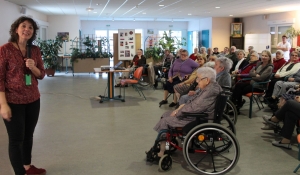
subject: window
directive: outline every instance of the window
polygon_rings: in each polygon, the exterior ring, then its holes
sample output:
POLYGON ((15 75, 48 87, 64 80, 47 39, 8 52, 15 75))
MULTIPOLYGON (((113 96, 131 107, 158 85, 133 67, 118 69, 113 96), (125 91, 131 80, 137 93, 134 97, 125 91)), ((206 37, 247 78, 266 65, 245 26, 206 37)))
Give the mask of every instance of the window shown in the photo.
MULTIPOLYGON (((180 43, 181 43, 182 37, 182 32, 180 31, 171 31, 171 36, 175 38, 174 41, 175 39, 175 44, 180 43)), ((168 36, 169 32, 170 31, 158 31, 159 37, 162 37, 164 33, 165 32, 166 32, 168 36)), ((178 47, 177 44, 176 47, 178 47)))

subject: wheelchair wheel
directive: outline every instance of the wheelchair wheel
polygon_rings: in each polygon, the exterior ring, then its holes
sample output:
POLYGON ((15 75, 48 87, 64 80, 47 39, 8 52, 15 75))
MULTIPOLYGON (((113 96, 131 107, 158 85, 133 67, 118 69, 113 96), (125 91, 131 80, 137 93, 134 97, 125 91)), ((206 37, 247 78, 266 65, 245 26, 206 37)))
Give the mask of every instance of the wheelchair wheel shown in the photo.
POLYGON ((171 169, 172 165, 172 160, 171 156, 170 156, 166 154, 162 156, 159 161, 159 170, 164 171, 169 171, 167 170, 171 169))
POLYGON ((231 120, 232 120, 235 125, 237 121, 237 119, 238 113, 236 107, 233 103, 232 101, 228 100, 227 99, 226 105, 224 111, 224 113, 228 115, 231 120))
POLYGON ((184 141, 183 150, 183 154, 186 161, 192 168, 199 172, 203 174, 210 175, 215 175, 224 174, 228 172, 235 167, 238 161, 240 154, 240 149, 238 141, 234 134, 228 129, 219 124, 213 123, 206 123, 197 126, 190 131, 187 135, 184 141), (195 140, 199 140, 199 142, 202 142, 202 146, 198 147, 193 146, 195 140), (224 151, 223 147, 229 147, 227 143, 231 143, 231 147, 229 151, 224 151))

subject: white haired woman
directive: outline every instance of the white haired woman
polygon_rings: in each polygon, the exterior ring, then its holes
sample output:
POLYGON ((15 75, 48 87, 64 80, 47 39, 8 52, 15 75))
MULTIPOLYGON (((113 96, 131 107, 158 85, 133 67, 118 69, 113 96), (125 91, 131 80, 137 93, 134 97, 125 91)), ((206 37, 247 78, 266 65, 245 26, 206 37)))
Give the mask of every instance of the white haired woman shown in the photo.
MULTIPOLYGON (((217 95, 223 90, 216 81, 216 71, 208 67, 202 67, 197 70, 197 78, 196 80, 201 91, 199 91, 194 95, 192 99, 185 104, 180 105, 179 108, 173 111, 169 111, 164 113, 159 121, 154 128, 155 131, 159 132, 170 127, 182 127, 196 119, 192 117, 183 117, 183 112, 196 113, 208 113, 208 120, 213 120, 214 118, 215 104, 217 95)), ((166 141, 160 141, 160 151, 157 156, 160 157, 164 155, 166 141)))

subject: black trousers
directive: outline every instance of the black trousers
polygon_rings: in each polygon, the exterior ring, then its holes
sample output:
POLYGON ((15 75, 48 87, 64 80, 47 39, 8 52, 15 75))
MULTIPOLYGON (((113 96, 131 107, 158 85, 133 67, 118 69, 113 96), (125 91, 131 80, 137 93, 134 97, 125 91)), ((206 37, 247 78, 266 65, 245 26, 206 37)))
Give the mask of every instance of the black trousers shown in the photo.
MULTIPOLYGON (((232 101, 239 106, 242 102, 242 96, 247 93, 252 92, 252 84, 251 86, 250 82, 241 82, 236 84, 232 94, 232 101)), ((261 92, 264 91, 256 88, 255 88, 254 87, 254 91, 257 92, 261 92)))
POLYGON ((300 103, 294 100, 288 100, 275 114, 276 118, 280 120, 284 120, 284 124, 281 131, 281 135, 285 138, 287 139, 291 139, 296 123, 300 120, 300 112, 299 114, 300 103))
POLYGON ((9 142, 9 158, 16 175, 24 175, 26 172, 23 165, 31 165, 31 156, 33 141, 33 134, 39 117, 40 105, 40 99, 36 101, 28 104, 14 104, 8 103, 11 109, 12 115, 11 121, 4 120, 8 134, 9 142))

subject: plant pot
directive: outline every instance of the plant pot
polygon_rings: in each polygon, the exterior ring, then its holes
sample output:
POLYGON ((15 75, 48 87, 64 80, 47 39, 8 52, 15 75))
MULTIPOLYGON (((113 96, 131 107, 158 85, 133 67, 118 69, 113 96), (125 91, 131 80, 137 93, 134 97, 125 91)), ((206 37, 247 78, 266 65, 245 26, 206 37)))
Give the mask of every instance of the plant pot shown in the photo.
POLYGON ((45 69, 45 72, 48 77, 52 76, 53 77, 55 73, 55 69, 49 68, 50 69, 45 69))

